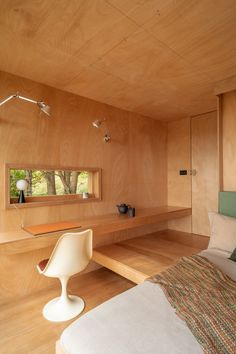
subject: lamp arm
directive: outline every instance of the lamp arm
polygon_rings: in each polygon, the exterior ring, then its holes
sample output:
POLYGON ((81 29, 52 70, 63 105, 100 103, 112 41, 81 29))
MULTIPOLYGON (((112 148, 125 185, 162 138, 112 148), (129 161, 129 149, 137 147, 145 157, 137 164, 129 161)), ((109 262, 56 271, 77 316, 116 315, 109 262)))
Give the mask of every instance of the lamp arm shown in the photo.
POLYGON ((10 96, 4 100, 0 102, 0 106, 12 99, 17 97, 17 94, 14 94, 10 96))
POLYGON ((32 103, 37 104, 41 111, 45 113, 46 115, 50 116, 50 106, 49 106, 42 101, 38 101, 28 98, 24 96, 19 95, 18 91, 17 93, 12 95, 8 97, 2 101, 0 101, 0 106, 1 106, 5 103, 14 98, 18 98, 22 100, 27 101, 32 103))
POLYGON ((15 97, 16 97, 23 100, 33 103, 37 104, 38 102, 38 101, 24 97, 25 96, 21 96, 17 94, 15 97))
POLYGON ((15 94, 14 94, 10 96, 4 100, 0 102, 0 106, 4 104, 10 100, 14 98, 19 98, 19 99, 27 101, 33 103, 38 104, 38 101, 24 97, 25 96, 21 96, 17 93, 15 94))

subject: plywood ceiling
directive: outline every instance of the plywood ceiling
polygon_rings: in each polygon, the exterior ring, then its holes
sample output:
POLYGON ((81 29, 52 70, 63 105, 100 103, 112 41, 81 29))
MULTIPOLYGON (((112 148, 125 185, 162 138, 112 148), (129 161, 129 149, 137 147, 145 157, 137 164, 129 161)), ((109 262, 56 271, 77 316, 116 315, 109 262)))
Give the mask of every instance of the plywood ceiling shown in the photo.
POLYGON ((1 0, 0 23, 0 70, 5 71, 115 106, 159 119, 172 120, 216 109, 214 90, 218 83, 236 74, 236 0, 230 0, 63 0, 1 0))

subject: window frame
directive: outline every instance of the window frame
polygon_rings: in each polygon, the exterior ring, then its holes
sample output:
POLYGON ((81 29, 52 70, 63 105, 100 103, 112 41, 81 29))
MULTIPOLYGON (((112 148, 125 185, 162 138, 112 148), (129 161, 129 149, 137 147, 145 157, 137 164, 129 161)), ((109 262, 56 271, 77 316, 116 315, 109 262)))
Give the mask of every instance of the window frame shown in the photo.
POLYGON ((33 164, 7 163, 5 165, 5 209, 20 208, 35 207, 44 206, 57 205, 79 203, 85 203, 101 201, 102 200, 101 189, 101 184, 102 172, 101 168, 81 167, 61 166, 37 165, 33 164), (83 199, 81 194, 56 195, 44 196, 25 196, 26 203, 17 203, 17 198, 10 198, 10 169, 26 170, 24 169, 37 170, 46 170, 51 171, 55 170, 70 171, 86 171, 92 174, 92 182, 90 187, 89 198, 83 199), (16 202, 10 202, 13 200, 16 199, 16 202))

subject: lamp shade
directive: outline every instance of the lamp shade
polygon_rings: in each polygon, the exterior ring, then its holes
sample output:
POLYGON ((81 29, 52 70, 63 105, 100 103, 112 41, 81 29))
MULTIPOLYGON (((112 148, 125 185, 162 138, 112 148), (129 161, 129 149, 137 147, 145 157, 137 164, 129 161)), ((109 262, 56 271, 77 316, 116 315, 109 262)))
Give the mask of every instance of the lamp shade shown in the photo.
POLYGON ((101 121, 97 119, 98 120, 93 121, 92 124, 95 128, 99 128, 101 126, 102 122, 103 121, 101 121))
POLYGON ((16 182, 16 186, 18 190, 23 191, 27 188, 28 184, 28 182, 26 180, 22 179, 23 180, 19 180, 16 182))

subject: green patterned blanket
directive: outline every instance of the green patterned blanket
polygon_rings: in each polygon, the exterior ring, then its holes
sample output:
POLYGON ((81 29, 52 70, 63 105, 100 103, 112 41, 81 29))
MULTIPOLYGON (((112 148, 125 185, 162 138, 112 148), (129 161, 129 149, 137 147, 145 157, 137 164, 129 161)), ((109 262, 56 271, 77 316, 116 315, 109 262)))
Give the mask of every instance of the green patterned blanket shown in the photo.
POLYGON ((207 259, 196 254, 195 256, 183 257, 178 264, 159 274, 148 279, 150 281, 159 284, 163 290, 169 302, 175 309, 178 316, 185 321, 187 325, 195 337, 202 347, 205 353, 210 354, 216 353, 225 354, 236 354, 236 283, 225 274, 207 259))

